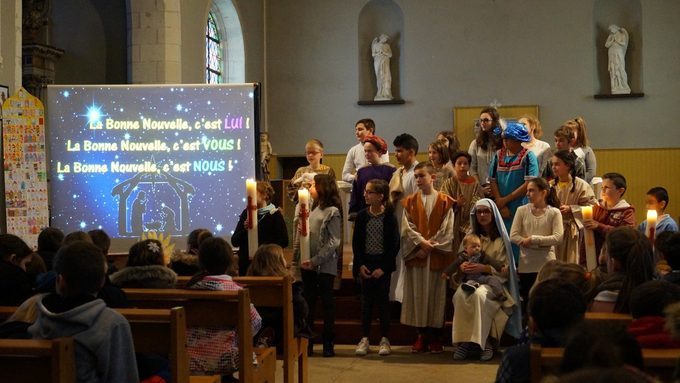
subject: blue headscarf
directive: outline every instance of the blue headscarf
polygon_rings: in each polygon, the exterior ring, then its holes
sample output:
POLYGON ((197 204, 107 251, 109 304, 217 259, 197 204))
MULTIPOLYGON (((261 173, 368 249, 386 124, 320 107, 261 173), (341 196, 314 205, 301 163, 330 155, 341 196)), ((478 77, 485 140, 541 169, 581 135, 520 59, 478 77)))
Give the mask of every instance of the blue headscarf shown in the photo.
POLYGON ((521 142, 527 142, 531 141, 531 137, 529 135, 527 127, 523 124, 518 122, 508 122, 506 127, 502 134, 504 138, 514 139, 521 142))
POLYGON ((479 227, 476 217, 476 211, 477 207, 481 206, 489 208, 493 214, 496 227, 503 241, 506 253, 506 257, 508 261, 508 277, 507 286, 508 290, 515 301, 515 304, 512 309, 512 313, 509 318, 505 330, 512 337, 519 339, 522 332, 521 303, 520 299, 516 268, 511 243, 502 217, 496 205, 491 199, 484 198, 477 201, 475 205, 471 210, 470 217, 472 232, 479 233, 479 227))

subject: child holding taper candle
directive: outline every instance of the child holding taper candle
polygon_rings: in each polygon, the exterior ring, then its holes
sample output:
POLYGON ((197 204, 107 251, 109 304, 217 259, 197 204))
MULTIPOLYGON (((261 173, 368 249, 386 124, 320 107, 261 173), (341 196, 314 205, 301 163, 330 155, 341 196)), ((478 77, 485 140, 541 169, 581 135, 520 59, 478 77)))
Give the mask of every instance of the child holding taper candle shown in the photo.
MULTIPOLYGON (((665 188, 657 186, 647 191, 645 201, 645 206, 648 211, 655 211, 657 214, 655 232, 656 237, 661 233, 666 231, 679 232, 678 225, 670 215, 665 213, 665 210, 669 202, 669 198, 667 190, 665 188)), ((648 223, 646 219, 638 225, 638 230, 648 236, 648 223)))
MULTIPOLYGON (((623 196, 627 188, 626 180, 624 176, 618 173, 605 173, 603 177, 601 196, 601 200, 598 205, 593 206, 592 219, 583 219, 584 228, 593 230, 595 238, 596 253, 599 254, 607 234, 614 228, 622 226, 629 226, 634 227, 635 223, 635 210, 633 206, 626 202, 623 196)), ((585 265, 585 249, 582 248, 580 264, 585 265)))

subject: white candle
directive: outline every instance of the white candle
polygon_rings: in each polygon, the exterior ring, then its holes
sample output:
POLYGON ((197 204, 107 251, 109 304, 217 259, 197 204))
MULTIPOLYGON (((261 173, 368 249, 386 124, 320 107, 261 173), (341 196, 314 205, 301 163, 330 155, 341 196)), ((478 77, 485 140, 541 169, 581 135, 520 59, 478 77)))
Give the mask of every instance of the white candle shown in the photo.
MULTIPOLYGON (((589 229, 585 229, 584 232, 585 238, 584 238, 586 254, 586 266, 588 271, 593 271, 597 266, 597 258, 594 235, 593 231, 589 229)), ((581 214, 584 220, 592 220, 593 214, 592 210, 592 206, 581 206, 581 214)))
POLYGON ((655 234, 657 222, 657 218, 658 218, 656 210, 648 210, 647 213, 647 217, 646 221, 647 221, 646 233, 645 233, 647 237, 650 241, 652 245, 654 244, 655 234))
MULTIPOLYGON (((249 259, 253 259, 255 253, 258 247, 258 232, 257 225, 258 221, 257 216, 257 190, 256 181, 249 178, 246 182, 246 207, 249 224, 247 228, 248 236, 248 251, 249 259)), ((239 251, 243 251, 245 249, 239 249, 239 251)))
POLYGON ((309 205, 310 197, 309 190, 303 188, 298 191, 298 200, 299 204, 298 219, 299 240, 301 260, 303 262, 310 259, 310 246, 309 223, 309 218, 310 210, 309 205))

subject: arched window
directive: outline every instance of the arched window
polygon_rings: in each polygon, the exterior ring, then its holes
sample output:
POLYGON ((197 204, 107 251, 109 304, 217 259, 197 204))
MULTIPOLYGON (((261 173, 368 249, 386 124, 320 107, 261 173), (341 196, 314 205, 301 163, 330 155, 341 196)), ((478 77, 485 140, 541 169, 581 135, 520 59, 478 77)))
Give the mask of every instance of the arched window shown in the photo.
POLYGON ((219 30, 213 12, 209 12, 206 28, 206 82, 209 84, 215 84, 222 83, 223 58, 222 43, 219 30))

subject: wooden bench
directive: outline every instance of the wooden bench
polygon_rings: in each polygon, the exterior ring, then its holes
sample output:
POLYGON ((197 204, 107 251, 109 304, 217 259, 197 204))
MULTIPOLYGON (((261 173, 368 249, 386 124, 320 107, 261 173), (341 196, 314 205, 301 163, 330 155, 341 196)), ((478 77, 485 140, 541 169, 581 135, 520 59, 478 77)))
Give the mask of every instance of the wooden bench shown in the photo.
POLYGON ((632 316, 628 314, 618 313, 596 312, 585 312, 585 321, 606 321, 619 323, 625 325, 627 328, 633 320, 632 316))
POLYGON ((74 343, 72 338, 58 338, 51 340, 30 340, 0 339, 0 364, 1 378, 2 382, 23 383, 45 382, 62 383, 73 383, 76 379, 74 343))
MULTIPOLYGON (((539 383, 544 375, 554 373, 558 371, 564 354, 564 348, 543 348, 539 345, 533 344, 530 347, 530 358, 531 382, 539 383)), ((642 354, 644 361, 645 371, 649 374, 669 378, 675 369, 680 358, 680 349, 656 349, 642 348, 642 354)))
MULTIPOLYGON (((277 355, 277 359, 283 360, 284 383, 293 383, 295 378, 295 366, 297 361, 298 377, 298 383, 308 383, 308 362, 307 349, 309 340, 305 338, 296 338, 294 332, 294 325, 292 299, 292 277, 233 277, 234 281, 250 290, 251 302, 257 307, 278 308, 282 309, 283 331, 281 338, 283 349, 282 354, 277 355)), ((177 288, 184 288, 187 284, 191 277, 178 277, 177 288)))
POLYGON ((253 337, 250 316, 250 295, 247 289, 236 291, 218 291, 167 289, 124 289, 130 303, 134 306, 140 308, 169 308, 181 306, 186 310, 186 327, 206 327, 223 326, 234 327, 238 333, 239 363, 239 380, 243 382, 263 383, 267 382, 273 383, 275 378, 276 353, 274 348, 254 348, 252 341, 253 337), (254 366, 252 358, 255 351, 258 364, 254 366))

